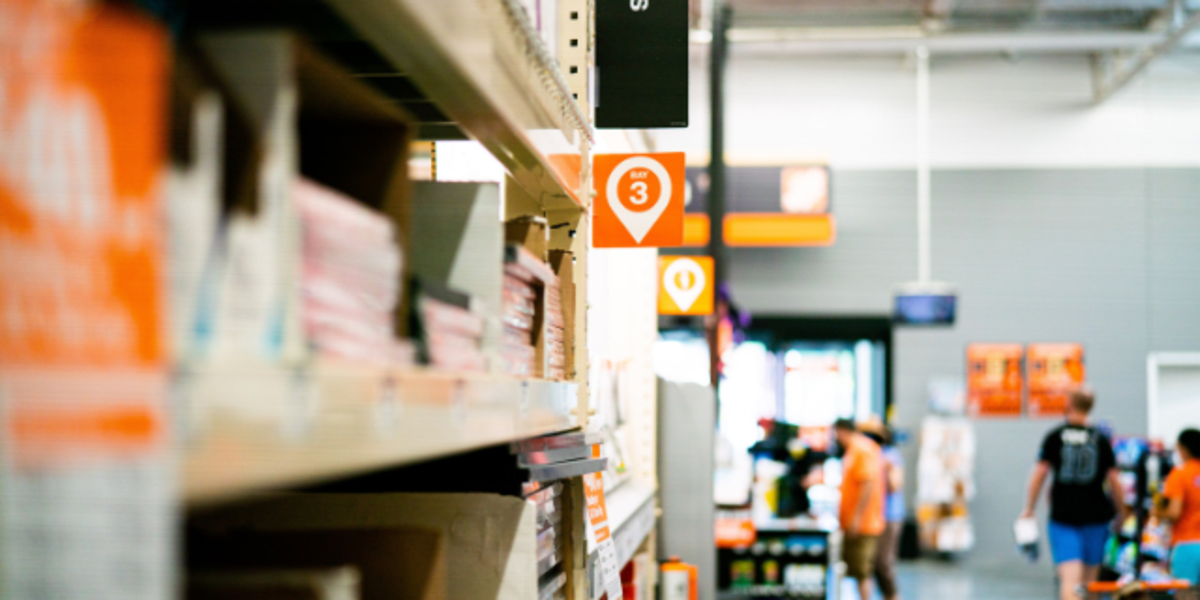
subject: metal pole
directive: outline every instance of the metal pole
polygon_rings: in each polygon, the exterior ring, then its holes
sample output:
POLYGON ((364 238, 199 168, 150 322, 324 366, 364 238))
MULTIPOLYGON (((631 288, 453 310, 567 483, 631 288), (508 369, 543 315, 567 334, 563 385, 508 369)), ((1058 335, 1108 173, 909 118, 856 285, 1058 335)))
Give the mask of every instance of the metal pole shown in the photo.
POLYGON ((916 49, 917 67, 917 186, 918 206, 917 215, 918 253, 918 281, 927 282, 931 280, 931 238, 930 159, 930 136, 929 125, 930 113, 929 64, 929 51, 924 45, 916 49))
MULTIPOLYGON (((723 238, 723 222, 725 214, 724 107, 724 75, 727 52, 726 32, 731 18, 731 9, 721 0, 714 0, 712 43, 710 49, 710 160, 708 171, 710 184, 707 199, 708 214, 710 221, 709 252, 714 262, 714 285, 717 290, 728 279, 728 264, 723 238)), ((719 363, 719 319, 717 314, 708 323, 711 381, 714 388, 719 387, 719 376, 717 368, 719 363)))

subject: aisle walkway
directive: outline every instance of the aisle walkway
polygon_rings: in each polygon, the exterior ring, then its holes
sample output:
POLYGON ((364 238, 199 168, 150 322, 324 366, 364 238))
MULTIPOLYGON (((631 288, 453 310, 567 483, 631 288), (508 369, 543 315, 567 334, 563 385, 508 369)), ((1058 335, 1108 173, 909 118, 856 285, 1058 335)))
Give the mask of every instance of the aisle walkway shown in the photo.
MULTIPOLYGON (((1027 600, 1052 599, 1056 597, 1054 579, 1049 564, 1028 567, 1021 565, 980 565, 967 562, 959 564, 928 561, 900 563, 900 589, 904 600, 1027 600)), ((853 593, 842 595, 845 600, 853 600, 858 595, 853 593)))

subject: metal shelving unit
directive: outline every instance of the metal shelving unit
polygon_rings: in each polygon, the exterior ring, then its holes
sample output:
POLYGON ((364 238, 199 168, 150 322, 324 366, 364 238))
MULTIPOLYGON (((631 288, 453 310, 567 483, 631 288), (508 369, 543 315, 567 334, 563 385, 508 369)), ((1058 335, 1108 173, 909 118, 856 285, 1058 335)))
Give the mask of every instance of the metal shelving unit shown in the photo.
POLYGON ((547 210, 587 207, 578 165, 584 164, 593 136, 589 120, 573 97, 560 71, 518 5, 512 0, 461 0, 430 2, 418 0, 327 0, 349 27, 393 65, 395 71, 362 73, 371 82, 387 87, 397 77, 407 78, 463 132, 487 147, 512 175, 515 181, 547 210))
POLYGON ((578 384, 475 374, 459 374, 428 371, 396 371, 323 363, 297 369, 228 367, 200 368, 178 374, 185 416, 183 472, 183 494, 187 503, 202 504, 264 489, 281 488, 388 466, 397 466, 462 452, 493 444, 571 429, 578 384))

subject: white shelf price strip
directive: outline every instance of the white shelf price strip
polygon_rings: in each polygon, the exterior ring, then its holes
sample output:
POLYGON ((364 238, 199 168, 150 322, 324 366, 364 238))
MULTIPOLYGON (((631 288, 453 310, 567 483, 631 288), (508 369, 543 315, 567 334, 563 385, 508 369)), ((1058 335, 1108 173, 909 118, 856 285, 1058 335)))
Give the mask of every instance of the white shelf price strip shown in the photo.
POLYGON ((620 579, 620 569, 622 565, 618 563, 614 544, 612 540, 604 494, 603 473, 591 473, 583 476, 587 515, 597 546, 599 573, 598 575, 603 584, 608 600, 622 600, 622 587, 620 579))

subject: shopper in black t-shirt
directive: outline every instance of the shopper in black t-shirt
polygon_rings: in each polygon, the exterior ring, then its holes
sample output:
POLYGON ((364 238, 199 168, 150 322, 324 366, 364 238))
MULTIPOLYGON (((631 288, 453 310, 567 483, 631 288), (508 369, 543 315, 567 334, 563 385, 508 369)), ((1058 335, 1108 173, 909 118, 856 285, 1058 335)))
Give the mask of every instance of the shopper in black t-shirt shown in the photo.
POLYGON ((1060 578, 1060 596, 1062 600, 1076 600, 1079 586, 1096 580, 1102 560, 1111 522, 1118 513, 1124 518, 1125 508, 1120 501, 1119 483, 1111 441, 1103 434, 1088 424, 1088 416, 1094 404, 1094 395, 1088 391, 1076 391, 1070 396, 1066 413, 1066 423, 1049 432, 1043 441, 1038 461, 1029 480, 1027 502, 1022 518, 1032 517, 1045 480, 1051 472, 1054 476, 1050 492, 1050 521, 1048 526, 1051 551, 1060 578), (1113 492, 1111 497, 1104 487, 1106 480, 1113 492))

